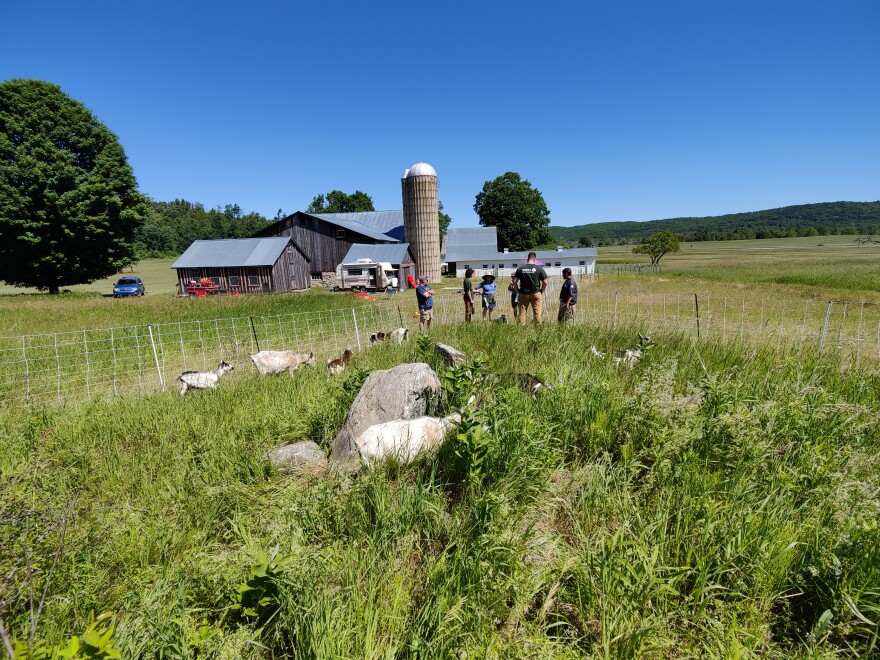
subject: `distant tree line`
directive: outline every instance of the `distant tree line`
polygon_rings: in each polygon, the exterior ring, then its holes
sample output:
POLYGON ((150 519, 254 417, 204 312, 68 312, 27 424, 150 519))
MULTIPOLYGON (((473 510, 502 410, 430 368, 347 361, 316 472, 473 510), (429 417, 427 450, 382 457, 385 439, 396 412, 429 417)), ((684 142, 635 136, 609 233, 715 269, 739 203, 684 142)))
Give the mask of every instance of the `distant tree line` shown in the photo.
POLYGON ((776 238, 828 235, 880 235, 880 201, 874 202, 834 202, 792 206, 762 211, 696 218, 678 218, 640 222, 612 222, 566 227, 549 227, 556 239, 569 245, 598 246, 641 243, 657 231, 672 231, 682 240, 688 242, 776 238))
POLYGON ((228 204, 221 208, 207 209, 201 204, 179 199, 170 202, 150 202, 150 211, 145 220, 135 234, 135 242, 138 258, 153 258, 179 255, 187 249, 193 241, 199 240, 249 237, 264 227, 268 221, 265 217, 255 212, 244 214, 238 204, 228 204))

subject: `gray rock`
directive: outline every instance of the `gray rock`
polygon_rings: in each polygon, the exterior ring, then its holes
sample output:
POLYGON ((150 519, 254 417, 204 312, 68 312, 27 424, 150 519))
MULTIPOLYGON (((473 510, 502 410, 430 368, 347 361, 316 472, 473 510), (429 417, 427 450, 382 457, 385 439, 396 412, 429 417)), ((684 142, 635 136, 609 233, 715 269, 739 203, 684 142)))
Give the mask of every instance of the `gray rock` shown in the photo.
POLYGON ((268 453, 267 457, 280 472, 324 472, 327 468, 327 459, 323 451, 314 441, 302 441, 278 448, 268 453))
POLYGON ((397 366, 391 369, 373 372, 365 381, 353 404, 344 424, 333 443, 330 455, 330 466, 345 471, 357 470, 361 462, 354 440, 371 426, 397 420, 410 420, 427 415, 432 403, 439 397, 441 384, 437 375, 429 365, 422 363, 410 363, 397 366))
POLYGON ((436 352, 444 358, 449 365, 460 364, 467 361, 467 355, 463 352, 448 345, 437 342, 435 345, 436 352))

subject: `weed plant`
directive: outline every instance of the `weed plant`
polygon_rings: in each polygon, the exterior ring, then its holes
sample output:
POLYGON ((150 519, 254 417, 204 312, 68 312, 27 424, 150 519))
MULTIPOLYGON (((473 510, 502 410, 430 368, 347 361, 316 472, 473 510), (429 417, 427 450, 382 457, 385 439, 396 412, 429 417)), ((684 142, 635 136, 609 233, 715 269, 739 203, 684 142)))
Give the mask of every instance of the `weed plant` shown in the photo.
POLYGON ((433 337, 468 352, 475 362, 448 370, 426 341, 375 347, 356 355, 344 377, 332 378, 320 367, 274 378, 246 375, 182 398, 172 393, 3 414, 0 424, 0 615, 6 630, 26 647, 61 648, 95 623, 95 613, 112 612, 113 645, 125 657, 163 658, 510 657, 843 657, 876 655, 880 604, 880 471, 878 467, 878 379, 807 352, 770 352, 667 335, 632 370, 589 354, 591 343, 604 350, 634 346, 635 328, 602 333, 588 326, 527 328, 477 324, 436 328, 433 337), (406 466, 392 461, 355 475, 281 475, 264 458, 268 449, 308 438, 328 450, 366 373, 410 361, 429 362, 441 375, 447 395, 438 413, 465 406, 462 424, 441 449, 406 466), (534 398, 505 373, 534 373, 555 388, 534 398), (479 409, 465 403, 479 393, 479 409))

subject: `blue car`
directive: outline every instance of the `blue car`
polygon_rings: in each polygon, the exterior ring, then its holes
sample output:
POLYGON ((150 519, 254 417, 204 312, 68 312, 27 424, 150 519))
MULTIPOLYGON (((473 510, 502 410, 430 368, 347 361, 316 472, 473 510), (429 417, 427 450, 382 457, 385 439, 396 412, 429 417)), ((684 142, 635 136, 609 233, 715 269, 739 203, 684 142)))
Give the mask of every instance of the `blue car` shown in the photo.
POLYGON ((113 289, 113 294, 114 298, 126 296, 143 296, 145 293, 145 288, 143 283, 139 277, 123 277, 118 280, 113 289))

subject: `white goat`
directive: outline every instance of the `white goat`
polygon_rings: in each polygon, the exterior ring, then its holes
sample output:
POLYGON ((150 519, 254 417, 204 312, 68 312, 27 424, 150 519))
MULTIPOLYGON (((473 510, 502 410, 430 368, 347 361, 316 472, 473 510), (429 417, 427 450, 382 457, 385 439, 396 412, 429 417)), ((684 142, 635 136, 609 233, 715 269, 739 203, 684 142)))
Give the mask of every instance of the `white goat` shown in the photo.
POLYGON ((398 344, 402 344, 406 340, 408 336, 408 329, 400 327, 394 330, 390 333, 390 337, 396 340, 398 344))
POLYGON ((639 333, 639 344, 638 348, 632 349, 627 349, 619 352, 619 356, 614 358, 615 365, 620 366, 626 366, 629 368, 633 368, 643 356, 646 351, 654 347, 654 344, 650 336, 645 336, 639 333))
POLYGON ((451 430, 461 422, 461 415, 453 414, 442 418, 426 416, 408 420, 398 420, 370 426, 354 440, 362 462, 368 463, 383 460, 389 457, 393 457, 405 463, 411 462, 419 453, 433 449, 439 446, 445 441, 451 430))
POLYGON ((234 369, 234 367, 224 361, 220 361, 217 371, 186 371, 179 375, 176 380, 181 382, 180 394, 182 397, 189 388, 196 389, 212 389, 216 388, 219 380, 225 373, 234 369))
POLYGON ((316 359, 313 353, 306 354, 293 351, 275 351, 265 350, 250 356, 251 359, 260 375, 275 374, 287 371, 292 376, 294 372, 301 366, 305 365, 312 366, 316 365, 316 359))
POLYGON ((600 359, 604 359, 606 357, 606 353, 599 351, 598 350, 594 345, 591 345, 589 351, 596 357, 600 359))

